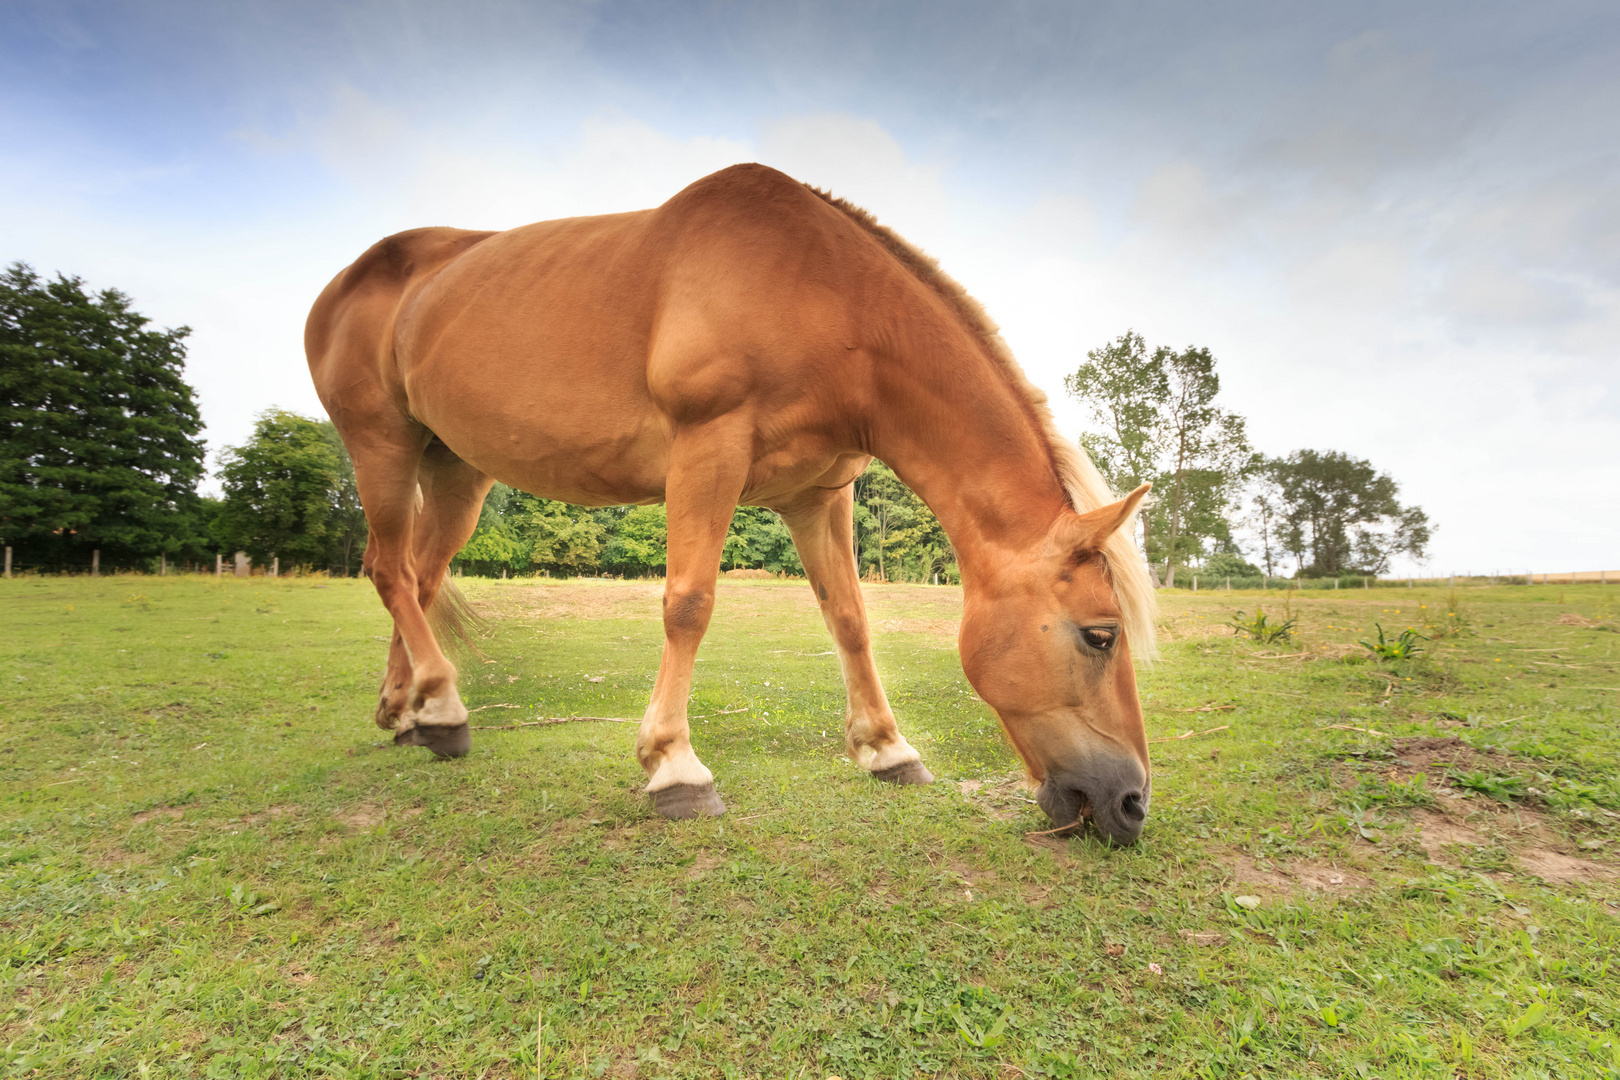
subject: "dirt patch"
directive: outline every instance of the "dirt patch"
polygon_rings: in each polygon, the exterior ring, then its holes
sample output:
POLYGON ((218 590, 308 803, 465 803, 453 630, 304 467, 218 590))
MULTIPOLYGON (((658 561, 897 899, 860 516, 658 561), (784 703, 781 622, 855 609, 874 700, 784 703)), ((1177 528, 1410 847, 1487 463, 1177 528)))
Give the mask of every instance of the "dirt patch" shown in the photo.
POLYGON ((1486 841, 1472 828, 1435 811, 1418 809, 1413 817, 1419 829, 1418 843, 1430 860, 1436 862, 1444 862, 1445 848, 1456 845, 1479 846, 1486 841))
POLYGON ((348 828, 355 831, 373 828, 382 823, 386 816, 384 809, 380 806, 370 803, 363 803, 351 809, 335 814, 334 819, 348 828))
POLYGON ((724 572, 725 577, 731 579, 772 579, 776 576, 767 570, 756 568, 735 568, 724 572))
POLYGON ((134 814, 131 819, 134 824, 143 824, 150 821, 159 820, 182 820, 186 807, 160 806, 134 814))
POLYGON ((290 805, 275 805, 258 812, 247 814, 241 819, 244 824, 257 826, 298 813, 298 808, 290 805))
POLYGON ((1374 884, 1371 878, 1358 871, 1326 863, 1298 860, 1265 863, 1239 856, 1234 859, 1233 876, 1237 884, 1266 888, 1285 894, 1308 892, 1345 895, 1371 888, 1374 884))
POLYGON ((958 789, 969 803, 993 820, 1005 822, 1024 818, 1035 804, 1026 776, 1020 772, 983 780, 958 781, 958 789))
POLYGON ((1158 626, 1158 636, 1161 641, 1196 640, 1222 636, 1229 637, 1234 636, 1234 630, 1226 623, 1195 617, 1185 617, 1161 621, 1158 626))
POLYGON ((721 864, 722 860, 718 857, 708 852, 702 852, 697 855, 685 875, 686 881, 696 881, 721 864))
POLYGON ((1178 935, 1195 945, 1202 947, 1214 947, 1226 944, 1229 940, 1229 936, 1218 931, 1204 931, 1182 930, 1178 935))
POLYGON ((1456 736, 1401 737, 1391 740, 1389 748, 1398 764, 1395 771, 1402 780, 1419 773, 1442 775, 1445 769, 1454 768, 1472 771, 1486 769, 1504 773, 1510 768, 1510 761, 1506 755, 1493 751, 1481 751, 1456 736))
POLYGON ((1612 880, 1620 875, 1614 867, 1540 848, 1533 848, 1519 852, 1517 862, 1523 869, 1550 884, 1573 884, 1612 880))
POLYGON ((1572 626, 1586 628, 1590 628, 1598 625, 1598 623, 1574 613, 1563 613, 1555 621, 1555 625, 1572 626))

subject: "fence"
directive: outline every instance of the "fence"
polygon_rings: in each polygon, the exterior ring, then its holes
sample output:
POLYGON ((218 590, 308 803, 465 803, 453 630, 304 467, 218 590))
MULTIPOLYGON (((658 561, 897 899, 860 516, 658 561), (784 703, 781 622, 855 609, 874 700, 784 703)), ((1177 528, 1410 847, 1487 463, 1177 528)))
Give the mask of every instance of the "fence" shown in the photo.
POLYGON ((99 549, 93 549, 87 562, 23 563, 15 559, 13 548, 7 545, 4 549, 2 577, 10 579, 15 575, 87 576, 125 574, 143 574, 157 576, 195 575, 244 577, 255 576, 274 577, 313 573, 334 577, 351 576, 358 568, 358 562, 350 567, 288 567, 283 571, 278 557, 272 557, 268 566, 254 566, 251 559, 241 552, 231 555, 217 554, 210 560, 187 559, 172 561, 162 554, 120 562, 102 559, 99 549))
POLYGON ((1197 573, 1177 569, 1174 580, 1175 587, 1196 591, 1213 589, 1248 590, 1298 589, 1313 590, 1436 587, 1475 587, 1544 584, 1620 584, 1620 571, 1534 572, 1483 575, 1455 574, 1436 576, 1375 577, 1368 575, 1342 575, 1336 578, 1256 577, 1241 578, 1197 573))

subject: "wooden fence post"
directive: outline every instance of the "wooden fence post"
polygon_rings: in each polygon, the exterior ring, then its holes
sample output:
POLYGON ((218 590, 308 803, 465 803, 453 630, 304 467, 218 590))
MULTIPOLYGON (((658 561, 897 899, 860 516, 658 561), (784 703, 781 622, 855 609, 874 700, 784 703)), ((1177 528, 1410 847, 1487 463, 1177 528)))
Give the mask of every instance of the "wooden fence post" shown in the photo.
POLYGON ((93 549, 92 555, 91 576, 99 576, 99 549, 93 549))
POLYGON ((12 547, 8 544, 4 549, 4 577, 9 580, 12 576, 12 547))
POLYGON ((1195 593, 1198 591, 1198 580, 1197 575, 1193 575, 1192 580, 1192 592, 1195 593))
POLYGON ((1226 578, 1225 588, 1229 593, 1231 590, 1230 578, 1229 574, 1226 578))
POLYGON ((279 577, 279 555, 273 555, 272 560, 270 575, 273 578, 279 577))
POLYGON ((216 553, 215 575, 216 579, 222 578, 223 569, 223 557, 221 553, 216 553))
POLYGON ((160 577, 166 576, 166 553, 160 551, 159 574, 160 577))

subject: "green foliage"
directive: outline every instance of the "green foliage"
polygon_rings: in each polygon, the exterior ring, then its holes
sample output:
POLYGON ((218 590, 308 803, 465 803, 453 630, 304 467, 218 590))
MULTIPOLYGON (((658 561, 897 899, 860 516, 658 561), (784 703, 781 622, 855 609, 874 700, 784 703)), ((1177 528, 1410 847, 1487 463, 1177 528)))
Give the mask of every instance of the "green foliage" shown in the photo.
POLYGON ((89 564, 91 549, 101 549, 104 562, 201 554, 206 547, 196 486, 203 473, 204 451, 193 389, 183 380, 186 328, 152 331, 126 295, 111 289, 89 296, 81 279, 62 276, 48 283, 20 262, 0 275, 0 530, 21 563, 79 567, 89 564))
POLYGON ((1252 617, 1246 616, 1242 610, 1237 611, 1234 618, 1225 624, 1246 635, 1251 639, 1262 644, 1276 644, 1290 641, 1297 619, 1290 618, 1281 623, 1274 622, 1258 607, 1252 617))
POLYGON ((1526 783, 1521 777, 1499 775, 1481 770, 1463 771, 1458 770, 1447 773, 1447 782, 1452 786, 1461 790, 1473 791, 1487 796, 1499 802, 1510 803, 1524 799, 1526 792, 1526 783))
MULTIPOLYGON (((662 575, 667 563, 667 511, 662 505, 632 507, 586 508, 538 498, 497 483, 484 503, 479 525, 453 563, 464 572, 493 577, 541 573, 559 576, 605 574, 633 577, 662 575)), ((905 581, 959 581, 953 550, 933 512, 885 464, 876 461, 856 482, 854 517, 858 562, 863 575, 878 580, 905 581)), ((775 573, 798 575, 804 572, 789 530, 777 513, 760 506, 738 506, 725 537, 721 568, 759 568, 775 573)))
POLYGON ((1382 662, 1396 662, 1410 660, 1423 648, 1418 642, 1427 638, 1411 629, 1403 630, 1399 637, 1389 641, 1380 623, 1374 623, 1377 630, 1377 639, 1376 643, 1361 638, 1358 642, 1382 662))
POLYGON ((1227 551, 1219 551, 1206 557, 1197 572, 1212 584, 1224 577, 1247 579, 1261 576, 1261 570, 1243 559, 1238 553, 1227 551))
POLYGON ((299 565, 348 573, 358 568, 367 531, 359 503, 352 465, 331 423, 274 408, 261 414, 248 441, 240 447, 227 447, 220 453, 220 476, 224 497, 213 526, 217 539, 226 550, 244 550, 261 565, 276 556, 285 568, 299 565))
POLYGON ((1150 563, 1164 562, 1163 581, 1171 582, 1174 567, 1199 560, 1208 543, 1231 546, 1229 515, 1235 492, 1255 463, 1242 417, 1215 404, 1221 385, 1210 350, 1193 346, 1179 352, 1160 346, 1149 352, 1143 337, 1129 330, 1117 340, 1087 354, 1087 362, 1064 380, 1069 393, 1089 406, 1098 429, 1082 436, 1081 442, 1115 490, 1128 491, 1151 479, 1155 498, 1141 518, 1146 550, 1150 563))
POLYGON ((1285 457, 1266 460, 1262 469, 1262 490, 1256 497, 1266 502, 1273 516, 1274 540, 1296 558, 1304 575, 1329 577, 1346 570, 1376 575, 1386 571, 1396 554, 1422 560, 1433 529, 1421 508, 1403 506, 1397 501, 1398 485, 1388 474, 1379 473, 1370 462, 1334 451, 1299 450, 1285 457))
POLYGON ((863 576, 874 580, 928 582, 938 573, 942 581, 954 581, 958 577, 953 548, 938 520, 923 501, 885 463, 875 460, 855 483, 855 518, 858 562, 863 576))
POLYGON ((774 573, 802 574, 803 570, 789 530, 776 513, 762 507, 740 506, 735 511, 724 546, 722 564, 724 568, 751 568, 764 569, 774 573))

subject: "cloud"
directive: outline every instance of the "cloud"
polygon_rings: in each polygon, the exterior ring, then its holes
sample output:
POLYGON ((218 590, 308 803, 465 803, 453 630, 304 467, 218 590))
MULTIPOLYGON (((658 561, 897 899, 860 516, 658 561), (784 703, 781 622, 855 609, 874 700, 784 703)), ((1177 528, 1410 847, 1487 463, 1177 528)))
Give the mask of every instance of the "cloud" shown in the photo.
POLYGON ((1454 78, 1439 74, 1433 53, 1403 51, 1385 31, 1369 31, 1342 41, 1329 50, 1321 77, 1294 92, 1274 108, 1251 152, 1261 161, 1274 162, 1304 171, 1322 184, 1361 190, 1383 181, 1403 168, 1442 161, 1454 153, 1478 121, 1477 95, 1454 78))

